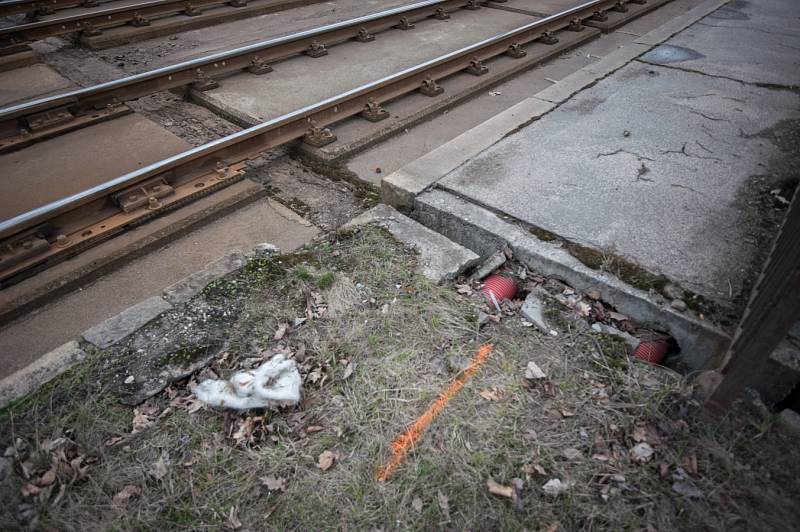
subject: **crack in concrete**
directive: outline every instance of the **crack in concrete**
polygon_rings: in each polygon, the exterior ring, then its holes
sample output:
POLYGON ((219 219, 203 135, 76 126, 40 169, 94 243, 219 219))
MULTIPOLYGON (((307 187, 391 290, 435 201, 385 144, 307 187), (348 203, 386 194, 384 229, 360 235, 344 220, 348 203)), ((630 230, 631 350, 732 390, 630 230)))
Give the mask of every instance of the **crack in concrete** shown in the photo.
MULTIPOLYGON (((722 161, 722 159, 715 157, 698 155, 693 153, 688 152, 686 148, 688 143, 683 143, 681 150, 662 150, 661 153, 662 155, 671 154, 679 154, 683 155, 687 157, 691 157, 700 159, 709 160, 722 161)), ((711 151, 701 145, 705 150, 710 152, 711 151)))
POLYGON ((618 155, 618 154, 622 153, 630 155, 637 157, 638 161, 648 160, 649 161, 654 161, 654 159, 647 157, 637 153, 633 152, 620 148, 615 151, 606 153, 598 153, 595 158, 618 155))
POLYGON ((671 188, 672 187, 679 188, 688 190, 698 194, 701 195, 705 196, 706 195, 702 192, 697 190, 689 186, 676 183, 670 183, 671 188))
POLYGON ((705 113, 699 111, 693 110, 689 110, 689 113, 698 115, 709 120, 716 121, 724 121, 729 122, 729 120, 722 118, 713 117, 705 114, 705 113))
POLYGON ((772 90, 787 91, 796 94, 800 94, 800 89, 794 85, 783 85, 771 83, 746 81, 739 79, 717 74, 710 74, 706 72, 685 67, 680 67, 673 64, 670 65, 650 62, 641 58, 634 60, 652 67, 656 67, 672 69, 688 73, 701 75, 713 78, 735 82, 744 85, 772 90))

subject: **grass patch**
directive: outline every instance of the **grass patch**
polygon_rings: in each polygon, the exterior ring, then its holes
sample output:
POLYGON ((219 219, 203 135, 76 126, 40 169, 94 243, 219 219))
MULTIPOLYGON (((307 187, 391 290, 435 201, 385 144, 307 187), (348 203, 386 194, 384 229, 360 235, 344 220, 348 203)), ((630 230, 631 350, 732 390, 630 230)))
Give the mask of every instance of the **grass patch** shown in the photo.
POLYGON ((694 401, 684 379, 670 372, 634 361, 615 338, 563 331, 555 338, 523 326, 515 315, 477 329, 474 317, 484 303, 478 293, 470 298, 431 284, 416 273, 416 255, 379 229, 367 228, 328 235, 313 249, 282 257, 256 257, 238 274, 214 283, 177 314, 157 321, 124 344, 107 350, 90 350, 86 362, 0 413, 0 443, 5 448, 18 438, 28 446, 23 459, 35 481, 50 467, 52 441, 65 437, 71 452, 91 459, 84 478, 75 481, 69 471, 59 471, 51 491, 24 498, 19 492, 27 482, 18 469, 0 485, 0 529, 117 530, 193 530, 231 527, 231 516, 251 530, 491 529, 538 530, 559 522, 559 530, 624 530, 773 529, 789 530, 800 517, 794 500, 800 487, 800 450, 772 424, 745 414, 711 419, 694 401), (207 370, 226 377, 268 348, 303 353, 304 402, 296 408, 241 414, 205 409, 190 413, 172 401, 189 393, 182 381, 147 402, 155 410, 151 424, 131 435, 134 410, 119 403, 112 384, 118 381, 114 361, 155 345, 186 327, 201 329, 204 337, 224 338, 225 347, 207 370), (422 413, 460 372, 459 363, 487 341, 495 346, 492 356, 435 421, 391 480, 383 485, 375 480, 376 470, 389 458, 391 441, 422 413), (698 463, 685 480, 702 493, 702 499, 687 498, 673 491, 674 477, 692 456, 698 463), (305 314, 310 303, 328 306, 323 316, 295 327, 280 340, 273 340, 277 327, 305 314), (652 461, 638 465, 629 458, 639 426, 656 450, 652 461), (490 495, 485 484, 490 478, 503 485, 519 484, 517 501, 490 495), (548 497, 541 487, 553 477, 572 485, 560 497, 548 497), (548 374, 542 382, 526 382, 523 372, 533 360, 548 374), (126 505, 114 504, 114 497, 130 484, 140 490, 126 505), (336 452, 335 464, 325 472, 316 465, 322 452, 336 452), (244 422, 253 423, 252 437, 237 440, 235 433, 244 422), (284 487, 269 489, 264 478, 284 479, 284 487), (330 273, 323 293, 313 292, 330 273), (61 484, 65 494, 55 502, 61 484))

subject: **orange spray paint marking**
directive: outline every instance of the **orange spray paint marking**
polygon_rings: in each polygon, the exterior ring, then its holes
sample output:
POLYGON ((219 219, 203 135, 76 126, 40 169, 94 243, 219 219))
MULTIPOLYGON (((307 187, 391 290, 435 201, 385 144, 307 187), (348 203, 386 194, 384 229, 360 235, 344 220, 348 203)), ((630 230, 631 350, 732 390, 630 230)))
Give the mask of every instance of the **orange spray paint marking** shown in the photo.
POLYGON ((378 470, 377 480, 381 482, 387 481, 398 467, 404 462, 409 451, 414 447, 428 427, 457 393, 472 377, 483 364, 491 353, 493 348, 492 344, 484 344, 477 352, 468 366, 461 375, 457 377, 445 391, 439 395, 435 402, 411 425, 397 438, 392 442, 392 457, 385 465, 378 470))

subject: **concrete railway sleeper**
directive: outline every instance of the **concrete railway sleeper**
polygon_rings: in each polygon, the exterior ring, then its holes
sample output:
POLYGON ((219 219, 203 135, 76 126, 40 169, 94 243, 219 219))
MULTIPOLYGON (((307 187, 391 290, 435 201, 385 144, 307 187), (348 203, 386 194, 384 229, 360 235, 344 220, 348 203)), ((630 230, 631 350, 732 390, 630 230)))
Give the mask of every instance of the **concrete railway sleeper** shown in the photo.
POLYGON ((161 91, 189 85, 196 89, 209 89, 216 86, 216 79, 245 70, 255 74, 263 74, 272 71, 274 63, 303 53, 317 57, 324 56, 327 47, 353 39, 368 43, 375 35, 402 25, 404 19, 408 25, 429 17, 441 18, 458 9, 473 5, 474 0, 426 0, 420 2, 264 41, 96 85, 0 109, 0 153, 8 152, 47 138, 117 116, 121 113, 130 112, 122 103, 161 91))
POLYGON ((585 20, 617 4, 618 0, 594 0, 449 53, 246 129, 176 155, 77 193, 0 222, 0 287, 9 285, 37 270, 72 255, 129 227, 182 204, 197 196, 240 179, 246 162, 267 150, 300 139, 318 147, 336 139, 329 126, 359 114, 369 120, 380 119, 382 105, 414 91, 433 97, 444 92, 438 82, 458 72, 482 72, 489 60, 503 54, 518 58, 525 45, 534 41, 549 40, 560 31, 568 31, 575 18, 585 20))
MULTIPOLYGON (((7 47, 44 39, 50 37, 79 33, 87 36, 99 35, 104 29, 123 25, 148 26, 153 19, 179 14, 192 17, 201 14, 204 8, 227 5, 234 7, 246 7, 249 0, 150 0, 128 5, 90 10, 86 12, 8 27, 0 30, 0 47, 7 47)), ((286 8, 296 7, 317 3, 324 0, 301 0, 295 1, 287 0, 286 8)))

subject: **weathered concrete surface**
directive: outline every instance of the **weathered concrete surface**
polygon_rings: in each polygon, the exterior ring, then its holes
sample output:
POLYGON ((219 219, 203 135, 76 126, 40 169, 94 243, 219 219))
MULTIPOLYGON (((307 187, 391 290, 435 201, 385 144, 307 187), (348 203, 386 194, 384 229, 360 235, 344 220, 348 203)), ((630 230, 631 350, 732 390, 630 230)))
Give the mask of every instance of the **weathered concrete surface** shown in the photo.
POLYGON ((386 228, 394 237, 417 250, 420 256, 423 275, 434 282, 438 283, 452 279, 461 272, 475 264, 479 259, 477 254, 435 232, 407 217, 387 205, 380 204, 351 221, 344 227, 350 227, 372 223, 378 224, 386 228))
POLYGON ((11 402, 26 395, 40 386, 68 369, 74 364, 84 359, 86 355, 76 341, 70 341, 40 357, 36 362, 0 380, 0 408, 3 408, 11 402))
POLYGON ((42 97, 61 92, 74 86, 73 84, 49 66, 42 64, 35 64, 11 70, 0 72, 0 107, 5 107, 39 97, 42 97))
POLYGON ((543 242, 515 223, 503 219, 487 209, 442 190, 431 190, 416 197, 413 215, 417 221, 485 257, 508 245, 513 252, 515 258, 537 272, 563 280, 577 290, 584 292, 595 290, 600 292, 602 300, 626 315, 633 316, 644 326, 669 332, 678 342, 681 348, 681 363, 691 370, 702 369, 707 362, 728 346, 729 339, 726 335, 690 312, 682 313, 675 311, 664 298, 632 287, 607 272, 590 269, 555 242, 543 242))
POLYGON ((764 175, 764 163, 780 154, 780 148, 768 138, 768 131, 783 120, 800 119, 800 97, 794 92, 769 89, 710 76, 634 62, 581 93, 545 117, 500 142, 438 182, 441 187, 577 243, 621 255, 651 271, 664 274, 705 297, 723 302, 742 288, 746 272, 730 265, 748 265, 757 245, 748 241, 747 189, 754 176, 764 175))
POLYGON ((203 104, 228 116, 236 116, 240 123, 252 124, 273 118, 394 73, 483 39, 520 26, 536 18, 503 11, 482 9, 476 11, 462 10, 452 13, 451 20, 441 21, 432 18, 416 23, 416 28, 408 31, 392 30, 380 34, 375 41, 370 43, 348 42, 330 48, 328 56, 316 59, 306 56, 296 57, 277 64, 274 73, 258 76, 246 73, 235 75, 225 79, 219 88, 195 95, 203 104), (398 54, 396 50, 403 50, 404 54, 398 54))
POLYGON ((800 32, 797 25, 800 18, 800 4, 795 0, 760 0, 756 2, 741 0, 733 0, 662 45, 649 52, 641 59, 650 63, 685 69, 709 75, 725 77, 750 83, 773 84, 783 86, 800 86, 800 32))
POLYGON ((224 276, 240 268, 246 264, 247 260, 246 256, 239 251, 235 251, 208 264, 204 267, 165 289, 163 295, 164 299, 170 303, 176 305, 187 301, 196 295, 207 285, 211 282, 224 276))
POLYGON ((107 348, 125 338, 163 313, 171 309, 172 305, 161 297, 154 296, 126 309, 119 314, 104 321, 83 332, 82 338, 100 348, 107 348))
POLYGON ((0 218, 7 219, 67 195, 72 194, 188 149, 190 144, 150 120, 134 113, 38 143, 23 149, 0 156, 0 218), (86 167, 87 158, 93 158, 93 164, 86 167))

